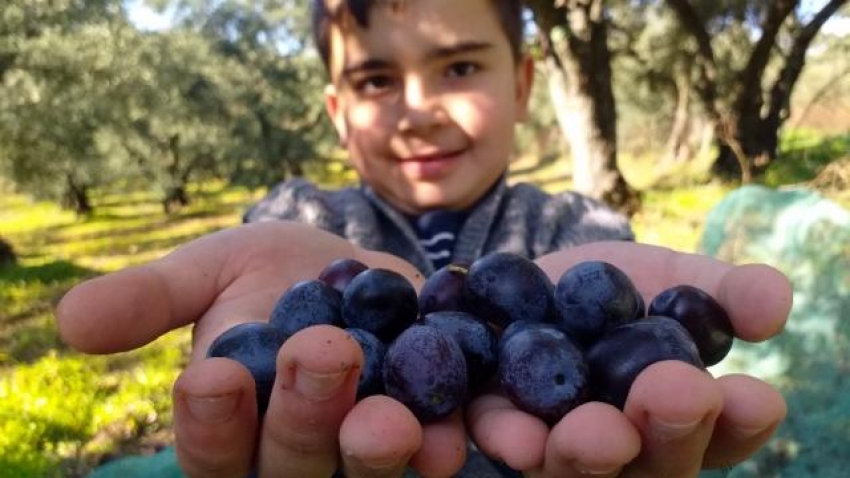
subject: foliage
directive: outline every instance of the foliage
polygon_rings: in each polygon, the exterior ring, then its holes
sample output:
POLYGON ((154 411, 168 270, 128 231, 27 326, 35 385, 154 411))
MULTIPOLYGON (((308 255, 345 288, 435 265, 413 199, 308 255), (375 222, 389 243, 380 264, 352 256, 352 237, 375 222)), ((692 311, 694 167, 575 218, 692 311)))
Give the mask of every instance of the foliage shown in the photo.
MULTIPOLYGON (((338 160, 334 134, 323 112, 321 95, 326 76, 310 41, 308 2, 259 0, 139 0, 174 16, 172 27, 161 31, 146 31, 128 22, 125 2, 118 0, 99 0, 91 2, 9 0, 0 7, 0 176, 12 179, 18 190, 90 213, 89 192, 122 179, 134 187, 154 190, 162 200, 190 201, 184 190, 192 182, 222 180, 259 189, 287 177, 324 169, 326 160, 338 160)), ((592 61, 577 68, 613 68, 613 76, 585 72, 604 95, 605 134, 588 136, 610 142, 597 148, 605 154, 606 172, 616 172, 615 154, 652 154, 680 143, 674 141, 679 110, 690 114, 690 128, 695 129, 706 108, 682 103, 697 86, 697 44, 671 10, 670 1, 606 2, 604 15, 593 17, 608 29, 608 37, 597 38, 599 51, 612 50, 614 62, 592 61), (614 82, 615 99, 601 83, 614 82)), ((739 0, 732 2, 698 3, 694 7, 711 35, 717 91, 727 104, 739 82, 768 4, 739 0)), ((553 96, 546 93, 546 74, 540 71, 531 120, 520 130, 518 151, 535 150, 543 158, 562 154, 566 130, 559 132, 556 117, 563 116, 564 105, 553 106, 553 96)), ((847 51, 847 38, 824 34, 816 43, 823 65, 835 66, 827 59, 847 51)), ((797 10, 774 50, 781 51, 812 12, 797 10)), ((766 82, 780 71, 775 54, 763 77, 766 82)), ((564 126, 575 133, 580 125, 573 121, 564 126)), ((565 27, 563 11, 552 17, 565 27)), ((532 47, 539 54, 546 49, 539 43, 532 47)), ((549 2, 532 2, 545 10, 549 2)), ((692 134, 686 138, 692 143, 700 136, 692 134)), ((539 24, 528 31, 541 32, 539 24)), ((816 91, 809 98, 823 96, 816 91)))
POLYGON ((253 186, 265 186, 293 174, 301 174, 305 162, 314 158, 329 130, 322 116, 321 89, 322 79, 316 59, 304 53, 303 42, 275 25, 282 18, 291 16, 293 4, 258 11, 251 2, 202 3, 184 26, 161 32, 144 32, 129 24, 117 2, 86 3, 91 9, 100 4, 100 15, 78 13, 76 3, 59 3, 48 18, 52 24, 34 26, 35 20, 16 22, 16 13, 28 10, 29 1, 17 0, 0 12, 0 105, 0 175, 12 178, 20 190, 88 212, 88 190, 123 180, 158 191, 164 201, 177 193, 180 200, 189 182, 228 179, 253 186))

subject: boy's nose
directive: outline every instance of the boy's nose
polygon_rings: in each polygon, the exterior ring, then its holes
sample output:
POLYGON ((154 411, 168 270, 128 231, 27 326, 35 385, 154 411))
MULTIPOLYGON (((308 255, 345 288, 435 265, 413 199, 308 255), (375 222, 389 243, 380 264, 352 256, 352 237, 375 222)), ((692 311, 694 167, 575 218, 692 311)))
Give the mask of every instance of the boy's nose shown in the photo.
POLYGON ((439 100, 439 95, 432 91, 421 81, 414 79, 405 82, 402 110, 398 126, 401 131, 413 131, 431 128, 440 124, 447 118, 439 100))

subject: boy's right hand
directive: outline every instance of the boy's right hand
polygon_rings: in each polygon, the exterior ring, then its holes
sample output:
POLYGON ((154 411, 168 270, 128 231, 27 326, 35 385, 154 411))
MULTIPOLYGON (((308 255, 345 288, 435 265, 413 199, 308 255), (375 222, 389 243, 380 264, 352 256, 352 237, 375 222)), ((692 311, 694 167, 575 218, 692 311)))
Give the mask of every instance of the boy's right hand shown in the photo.
MULTIPOLYGON (((202 237, 155 262, 87 281, 68 292, 59 305, 57 315, 63 340, 85 353, 113 353, 137 348, 176 328, 194 323, 192 360, 174 386, 176 448, 182 469, 190 476, 244 478, 256 466, 261 477, 326 477, 340 467, 347 477, 396 477, 408 464, 427 476, 453 476, 465 462, 467 435, 459 412, 439 423, 421 427, 405 406, 387 397, 375 397, 355 403, 356 372, 364 360, 358 346, 341 330, 325 327, 304 330, 288 340, 279 353, 277 381, 262 428, 257 425, 253 382, 247 370, 231 360, 203 358, 212 339, 237 322, 266 320, 281 291, 299 280, 316 277, 334 258, 353 257, 373 267, 385 267, 404 273, 418 287, 423 280, 411 265, 393 256, 360 250, 340 238, 304 225, 273 222, 252 224, 202 237)), ((467 424, 481 450, 535 477, 581 476, 576 467, 594 470, 601 476, 695 476, 700 467, 734 464, 748 457, 766 442, 786 413, 783 399, 771 386, 747 376, 715 378, 677 363, 663 362, 640 374, 623 412, 593 401, 578 408, 550 430, 497 395, 482 396, 468 409, 467 424), (662 427, 663 422, 694 425, 688 428, 662 427)), ((575 248, 540 259, 541 264, 553 277, 580 259, 607 259, 624 269, 647 297, 673 283, 701 285, 728 307, 739 338, 760 341, 780 332, 790 307, 790 287, 782 274, 761 266, 734 267, 710 259, 630 243, 608 243, 575 248)))
POLYGON ((211 340, 231 326, 243 321, 266 321, 275 301, 287 287, 299 280, 313 278, 334 259, 351 256, 373 267, 387 267, 403 273, 418 287, 423 279, 412 266, 393 256, 357 249, 341 238, 305 225, 277 222, 245 225, 197 239, 159 260, 90 280, 70 290, 58 305, 57 317, 61 335, 68 344, 86 353, 112 353, 135 349, 174 329, 193 324, 193 350, 190 362, 173 387, 173 399, 177 455, 182 469, 191 477, 246 477, 255 466, 261 477, 326 477, 341 467, 349 478, 399 476, 408 463, 430 476, 451 476, 464 464, 467 439, 459 412, 440 423, 421 427, 409 410, 400 403, 383 395, 354 403, 358 372, 364 358, 358 344, 339 328, 318 327, 305 330, 289 338, 279 353, 277 382, 262 427, 257 424, 253 379, 245 368, 232 360, 204 357, 211 340))

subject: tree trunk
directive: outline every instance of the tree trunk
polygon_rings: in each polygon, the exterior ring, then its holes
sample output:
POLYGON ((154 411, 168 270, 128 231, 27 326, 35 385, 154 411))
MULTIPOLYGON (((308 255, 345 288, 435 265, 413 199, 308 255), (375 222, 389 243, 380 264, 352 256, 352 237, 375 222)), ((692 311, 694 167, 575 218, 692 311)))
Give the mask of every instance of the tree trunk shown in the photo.
POLYGON ((187 206, 190 202, 185 186, 181 185, 177 185, 168 188, 162 204, 164 212, 167 214, 171 214, 180 211, 183 207, 187 206))
POLYGON ((738 73, 737 88, 732 88, 731 100, 724 103, 718 96, 717 67, 705 19, 701 19, 687 0, 666 0, 681 23, 697 42, 697 53, 700 75, 697 90, 710 119, 715 123, 720 149, 712 170, 718 176, 729 179, 738 178, 745 183, 750 181, 753 175, 762 173, 777 156, 780 129, 790 115, 790 99, 795 85, 805 64, 805 55, 813 39, 823 25, 848 0, 831 0, 820 8, 809 23, 797 30, 792 40, 790 50, 785 54, 775 83, 765 91, 763 87, 765 72, 775 51, 779 32, 801 0, 778 0, 772 3, 760 25, 761 35, 755 44, 745 68, 738 73))
POLYGON ((713 172, 720 177, 730 179, 740 177, 746 182, 763 172, 767 167, 777 156, 781 123, 777 118, 764 118, 751 112, 740 113, 732 120, 737 121, 735 128, 737 143, 740 147, 746 160, 745 170, 742 166, 738 153, 728 144, 721 144, 718 156, 712 166, 713 172))
POLYGON ((12 265, 17 263, 17 256, 11 244, 7 241, 4 238, 0 237, 0 267, 7 265, 12 265))
POLYGON ((691 98, 692 92, 689 72, 679 72, 676 76, 675 80, 676 100, 676 105, 673 122, 666 146, 666 156, 663 161, 664 164, 680 163, 689 159, 692 155, 692 151, 690 139, 692 123, 691 110, 691 98))
POLYGON ((266 164, 280 164, 281 168, 279 168, 280 174, 278 178, 274 178, 274 182, 282 181, 291 176, 300 177, 304 175, 303 165, 300 161, 286 154, 285 144, 281 144, 280 135, 276 132, 273 123, 264 112, 258 110, 255 114, 260 125, 261 133, 263 140, 263 150, 266 155, 266 164))
POLYGON ((74 210, 76 214, 82 216, 92 214, 93 208, 88 193, 88 186, 78 184, 70 174, 66 176, 66 189, 63 200, 63 204, 67 207, 74 210))
POLYGON ((553 1, 539 0, 530 2, 538 27, 550 92, 559 124, 569 143, 573 160, 573 178, 575 190, 606 203, 628 215, 635 213, 640 207, 640 195, 628 185, 617 166, 616 110, 612 84, 611 60, 607 42, 607 27, 601 0, 570 3, 567 8, 556 7, 553 1))
POLYGON ((162 203, 163 209, 166 214, 177 212, 190 203, 187 188, 191 168, 183 166, 183 160, 180 151, 180 137, 178 133, 169 138, 168 150, 172 160, 171 164, 167 167, 168 177, 168 183, 162 203))

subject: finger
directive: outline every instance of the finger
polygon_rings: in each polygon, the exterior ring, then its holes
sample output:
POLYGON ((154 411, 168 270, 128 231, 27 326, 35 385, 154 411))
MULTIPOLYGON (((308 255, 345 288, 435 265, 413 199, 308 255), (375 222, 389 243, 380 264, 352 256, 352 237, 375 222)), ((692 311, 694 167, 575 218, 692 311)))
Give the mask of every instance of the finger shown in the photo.
MULTIPOLYGON (((64 342, 85 353, 113 353, 132 349, 143 345, 174 328, 179 321, 174 318, 173 298, 168 279, 168 267, 164 267, 164 263, 155 263, 148 266, 132 268, 92 279, 79 285, 67 292, 58 305, 56 313, 59 332, 64 342)), ((200 310, 202 306, 196 303, 199 297, 209 293, 204 287, 203 282, 193 281, 197 287, 180 294, 186 306, 200 310)))
POLYGON ((344 473, 347 478, 393 478, 401 475, 411 457, 422 446, 422 430, 420 424, 410 410, 398 401, 386 396, 373 396, 362 399, 344 419, 339 434, 344 473))
POLYGON ((466 461, 467 443, 467 436, 465 431, 461 412, 458 410, 445 419, 438 422, 426 424, 423 428, 423 441, 421 447, 410 461, 410 465, 424 476, 437 478, 442 477, 453 477, 460 470, 466 461))
POLYGON ((745 375, 733 374, 718 378, 723 395, 724 406, 715 426, 715 431, 705 457, 704 467, 709 468, 728 467, 743 461, 764 445, 784 419, 787 413, 787 405, 781 394, 765 382, 745 375))
POLYGON ((222 478, 226 477, 243 478, 249 473, 254 454, 254 445, 258 424, 253 380, 247 369, 234 361, 222 358, 213 358, 208 360, 199 361, 187 367, 175 383, 173 390, 175 443, 176 454, 181 468, 188 477, 199 477, 222 478))
POLYGON ((775 269, 767 265, 751 264, 732 268, 724 275, 718 288, 715 297, 730 314, 737 336, 747 341, 758 341, 765 340, 776 335, 782 331, 792 306, 793 298, 793 290, 787 278, 775 269))
POLYGON ((626 402, 624 413, 640 431, 642 442, 641 453, 628 468, 628 476, 647 477, 690 477, 697 476, 717 418, 723 406, 723 397, 720 387, 709 374, 684 362, 674 361, 664 361, 653 365, 644 370, 634 382, 626 402))
POLYGON ((546 445, 544 476, 565 478, 593 476, 598 477, 617 476, 620 470, 637 456, 641 449, 641 439, 637 430, 625 416, 613 406, 597 402, 589 402, 578 407, 570 412, 557 424, 553 427, 546 445))
POLYGON ((89 353, 112 353, 137 348, 171 330, 205 318, 195 329, 195 359, 201 358, 209 343, 229 326, 246 321, 266 321, 274 303, 287 286, 299 280, 317 277, 320 271, 336 258, 350 257, 361 260, 369 266, 389 268, 404 273, 418 288, 423 278, 411 265, 392 255, 358 249, 341 237, 302 224, 274 221, 245 225, 204 236, 188 243, 159 260, 92 279, 71 289, 58 304, 56 312, 59 331, 64 341, 78 350, 89 353))
POLYGON ((276 382, 264 420, 261 434, 258 460, 259 477, 310 477, 331 476, 338 466, 340 428, 344 418, 354 405, 358 377, 363 361, 362 349, 352 337, 340 328, 321 325, 304 329, 295 334, 284 343, 278 355, 276 382))
POLYGON ((543 466, 549 428, 542 420, 519 410, 505 397, 492 394, 482 396, 472 401, 467 409, 467 423, 474 442, 482 452, 490 457, 501 461, 514 470, 532 470, 543 466))
POLYGON ((734 266, 704 255, 679 253, 662 247, 626 242, 597 242, 569 249, 540 258, 537 263, 556 281, 567 268, 581 261, 590 260, 604 260, 623 270, 633 281, 648 301, 663 290, 674 285, 687 284, 700 288, 715 297, 729 314, 739 338, 751 341, 764 340, 779 333, 783 328, 792 304, 792 288, 786 277, 774 268, 766 265, 752 265, 734 266))
POLYGON ((315 229, 276 222, 247 225, 211 234, 192 241, 160 259, 147 264, 99 277, 79 285, 65 294, 57 309, 59 328, 65 341, 83 351, 93 353, 110 353, 135 348, 149 342, 165 332, 188 324, 202 316, 214 303, 241 300, 240 317, 229 318, 230 322, 264 319, 288 274, 303 272, 308 264, 299 264, 299 257, 311 257, 306 249, 292 259, 291 268, 280 267, 275 270, 276 258, 287 255, 286 239, 301 242, 298 238, 307 234, 318 236, 306 242, 311 245, 319 243, 333 251, 331 255, 351 249, 344 240, 317 233, 315 229), (279 283, 269 277, 280 277, 279 283), (222 295, 228 289, 230 294, 222 295))

